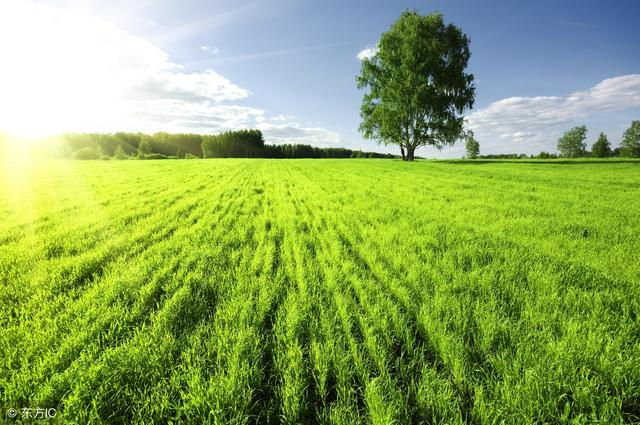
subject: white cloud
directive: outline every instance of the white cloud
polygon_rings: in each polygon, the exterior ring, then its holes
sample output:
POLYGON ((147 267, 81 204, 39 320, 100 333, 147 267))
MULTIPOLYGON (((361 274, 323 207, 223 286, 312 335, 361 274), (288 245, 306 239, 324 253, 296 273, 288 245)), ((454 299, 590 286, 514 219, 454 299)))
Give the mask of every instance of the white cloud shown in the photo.
MULTIPOLYGON (((127 33, 112 25, 91 17, 34 3, 9 3, 0 3, 0 57, 4 58, 0 71, 0 127, 8 126, 7 130, 33 134, 47 134, 68 131, 159 131, 208 133, 252 127, 264 128, 267 138, 274 142, 325 144, 340 138, 326 129, 299 125, 289 116, 270 116, 262 109, 245 105, 250 92, 211 69, 191 72, 169 58, 168 54, 142 38, 127 33), (242 99, 244 104, 235 104, 242 99)), ((201 49, 210 53, 218 50, 205 44, 201 49)))
POLYGON ((484 153, 513 152, 536 153, 542 149, 554 150, 558 137, 571 126, 578 122, 604 113, 640 107, 640 74, 633 74, 604 80, 588 90, 576 92, 565 96, 513 97, 500 100, 474 112, 467 116, 469 127, 473 129, 481 143, 484 153))
POLYGON ((272 121, 278 122, 282 122, 294 120, 294 117, 289 115, 285 115, 281 114, 282 115, 278 115, 271 118, 272 121))
POLYGON ((203 51, 209 52, 211 54, 215 55, 215 54, 219 53, 219 49, 217 47, 208 45, 203 45, 199 48, 203 51))
POLYGON ((377 52, 377 46, 368 46, 362 50, 357 54, 357 58, 361 61, 366 58, 370 58, 374 56, 377 52))
POLYGON ((344 146, 345 142, 339 134, 321 127, 305 127, 291 120, 285 120, 286 122, 282 123, 264 122, 256 125, 263 133, 267 142, 277 144, 297 144, 295 143, 313 145, 323 147, 335 147, 344 146))

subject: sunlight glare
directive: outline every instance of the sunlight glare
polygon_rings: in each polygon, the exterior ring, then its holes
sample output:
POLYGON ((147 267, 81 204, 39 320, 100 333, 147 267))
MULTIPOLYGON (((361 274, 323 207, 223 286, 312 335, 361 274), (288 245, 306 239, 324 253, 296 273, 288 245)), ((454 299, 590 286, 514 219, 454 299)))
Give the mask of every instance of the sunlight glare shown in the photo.
POLYGON ((60 13, 54 9, 9 1, 0 5, 0 54, 3 59, 3 65, 0 69, 0 131, 6 131, 25 136, 37 136, 94 127, 100 122, 110 122, 117 94, 117 76, 112 71, 117 65, 118 52, 104 52, 105 40, 96 40, 96 23, 80 16, 60 13), (103 47, 96 51, 96 46, 103 47))

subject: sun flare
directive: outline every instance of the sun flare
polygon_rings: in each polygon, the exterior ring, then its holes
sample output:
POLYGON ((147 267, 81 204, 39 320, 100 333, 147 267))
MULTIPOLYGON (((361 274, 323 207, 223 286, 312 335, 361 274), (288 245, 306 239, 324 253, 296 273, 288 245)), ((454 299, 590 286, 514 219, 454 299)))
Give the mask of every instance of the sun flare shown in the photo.
POLYGON ((8 2, 0 6, 0 54, 9 65, 0 67, 0 117, 0 131, 6 131, 23 136, 38 136, 66 131, 94 128, 101 122, 107 122, 113 118, 113 108, 118 96, 117 75, 112 72, 118 65, 118 52, 108 50, 108 40, 97 40, 96 35, 108 33, 96 31, 95 26, 100 24, 87 18, 67 13, 62 14, 53 9, 40 6, 36 10, 33 5, 8 2))

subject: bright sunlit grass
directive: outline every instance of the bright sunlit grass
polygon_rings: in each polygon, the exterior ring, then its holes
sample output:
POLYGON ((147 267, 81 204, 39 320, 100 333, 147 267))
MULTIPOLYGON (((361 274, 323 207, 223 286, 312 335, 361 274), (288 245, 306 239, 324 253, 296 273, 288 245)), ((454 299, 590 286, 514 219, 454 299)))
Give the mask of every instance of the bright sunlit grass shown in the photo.
POLYGON ((542 423, 585 422, 620 423, 637 419, 640 382, 638 342, 640 218, 638 162, 420 162, 409 164, 388 160, 219 160, 179 161, 52 161, 35 168, 30 183, 31 217, 2 198, 12 179, 0 182, 0 240, 0 395, 3 406, 56 406, 63 423, 246 423, 251 421, 277 423, 406 423, 409 417, 436 423, 542 423))

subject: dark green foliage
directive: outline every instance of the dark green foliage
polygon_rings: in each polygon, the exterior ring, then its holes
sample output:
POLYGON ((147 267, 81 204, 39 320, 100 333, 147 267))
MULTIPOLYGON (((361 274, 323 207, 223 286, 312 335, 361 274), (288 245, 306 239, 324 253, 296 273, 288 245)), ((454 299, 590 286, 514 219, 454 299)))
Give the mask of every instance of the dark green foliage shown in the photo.
POLYGON ((209 136, 205 136, 201 146, 205 158, 255 158, 264 156, 265 145, 261 130, 251 130, 229 131, 217 135, 209 136))
POLYGON ((536 158, 541 159, 554 159, 558 157, 556 154, 550 153, 543 151, 536 156, 536 158))
POLYGON ((362 61, 360 74, 357 78, 358 89, 369 89, 364 95, 361 107, 362 122, 359 129, 366 138, 375 140, 380 143, 399 145, 404 159, 413 161, 415 149, 421 146, 430 145, 438 148, 455 143, 463 130, 463 111, 473 106, 475 95, 473 75, 465 72, 470 55, 469 40, 461 30, 452 24, 446 24, 441 14, 420 15, 417 11, 404 11, 388 32, 382 34, 375 55, 362 61))
POLYGON ((601 132, 597 141, 593 144, 592 149, 592 157, 602 158, 611 156, 612 154, 611 146, 605 134, 601 132))
POLYGON ((386 158, 393 158, 393 155, 368 152, 355 151, 343 148, 321 148, 303 144, 292 144, 266 145, 259 130, 243 130, 223 133, 219 135, 203 136, 202 149, 206 158, 282 158, 286 159, 303 158, 386 158))
POLYGON ((101 159, 98 150, 94 147, 90 146, 88 147, 81 148, 77 150, 71 155, 71 159, 78 160, 94 160, 101 159))
POLYGON ((131 157, 137 155, 137 151, 141 138, 147 135, 140 133, 135 133, 119 132, 114 134, 114 139, 118 141, 118 146, 122 146, 125 154, 131 157))
POLYGON ((582 157, 586 155, 586 146, 585 142, 587 130, 585 125, 575 127, 567 131, 558 141, 557 149, 562 157, 573 158, 582 157))
POLYGON ((392 154, 356 151, 344 148, 322 148, 309 145, 294 145, 290 144, 276 145, 265 144, 260 130, 243 130, 239 131, 231 131, 216 135, 156 133, 152 135, 120 132, 113 134, 91 133, 68 133, 55 137, 42 139, 34 142, 36 156, 46 158, 69 158, 75 151, 85 148, 91 148, 97 152, 97 158, 110 157, 114 159, 143 158, 156 158, 187 159, 202 158, 205 150, 205 157, 212 158, 234 157, 243 158, 395 158, 392 154))
POLYGON ((138 150, 137 155, 140 158, 144 158, 152 154, 153 150, 152 148, 151 141, 149 138, 143 138, 140 142, 138 146, 138 150))
POLYGON ((529 158, 526 154, 522 153, 520 154, 513 153, 509 154, 494 154, 480 155, 476 158, 481 159, 525 159, 529 158))
POLYGON ((625 131, 623 135, 623 139, 620 146, 620 155, 626 157, 640 157, 640 120, 634 120, 629 128, 625 131))
POLYGON ((153 135, 150 139, 152 152, 169 156, 173 156, 182 158, 188 153, 202 158, 203 154, 201 148, 204 136, 196 134, 173 134, 162 132, 153 134, 153 135))
POLYGON ((329 150, 330 153, 333 150, 338 150, 335 156, 327 156, 333 158, 346 158, 348 153, 350 152, 350 158, 386 158, 390 159, 392 158, 396 158, 397 156, 388 153, 386 154, 382 154, 374 152, 364 152, 360 150, 354 151, 342 149, 332 148, 327 148, 324 150, 329 150), (341 156, 344 154, 345 156, 341 156))
POLYGON ((344 148, 321 148, 308 145, 299 145, 284 144, 280 145, 273 145, 267 146, 268 148, 266 157, 271 158, 284 158, 288 159, 303 158, 384 158, 389 159, 397 157, 391 154, 386 154, 371 152, 356 151, 344 148))
MULTIPOLYGON (((289 159, 296 158, 321 158, 325 157, 323 154, 324 149, 314 147, 310 145, 296 144, 297 145, 287 144, 282 144, 280 145, 274 145, 269 147, 267 157, 274 158, 285 158, 289 159)), ((345 152, 344 156, 337 155, 332 157, 348 157, 345 152)))

